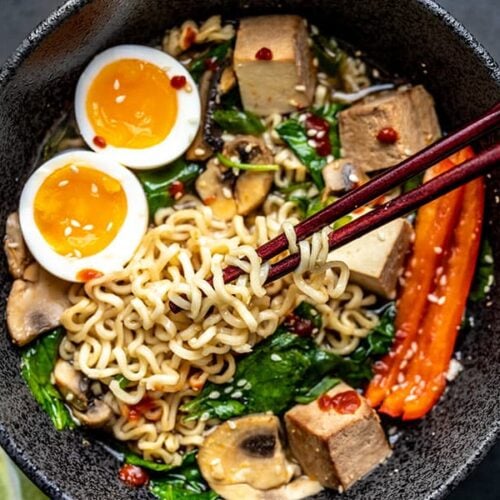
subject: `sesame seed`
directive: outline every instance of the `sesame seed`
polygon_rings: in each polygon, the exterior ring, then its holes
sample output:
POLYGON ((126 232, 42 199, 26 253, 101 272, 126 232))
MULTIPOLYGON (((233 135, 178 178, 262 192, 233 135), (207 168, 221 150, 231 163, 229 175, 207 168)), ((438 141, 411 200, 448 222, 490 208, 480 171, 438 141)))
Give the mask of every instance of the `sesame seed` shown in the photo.
POLYGON ((70 166, 70 168, 73 173, 77 173, 79 172, 79 168, 75 165, 74 164, 70 166))
POLYGON ((68 185, 69 184, 69 180, 63 180, 58 183, 59 188, 60 187, 64 187, 68 185))
POLYGON ((313 66, 317 68, 319 66, 319 62, 318 58, 314 57, 316 58, 313 58, 313 66))
POLYGON ((441 296, 438 300, 438 305, 442 305, 446 302, 446 298, 445 296, 441 296))
POLYGON ((64 230, 64 236, 66 237, 70 236, 72 232, 72 228, 69 226, 67 226, 64 230))
POLYGON ((404 382, 405 378, 403 373, 401 371, 399 374, 398 372, 397 380, 398 384, 402 384, 404 382))
POLYGON ((91 186, 91 193, 93 194, 97 194, 99 190, 97 185, 94 183, 92 183, 91 186))
POLYGON ((379 240, 383 242, 384 241, 386 240, 385 235, 383 232, 377 232, 377 236, 379 240))
POLYGON ((316 148, 317 145, 315 141, 311 139, 310 138, 307 142, 308 145, 313 148, 316 148))
POLYGON ((228 423, 228 427, 232 430, 235 430, 237 426, 235 422, 231 420, 228 420, 227 423, 228 423))
POLYGON ((333 155, 329 155, 326 157, 327 163, 331 163, 334 159, 333 155))
POLYGON ((81 252, 77 249, 74 249, 74 253, 77 258, 81 258, 82 256, 81 252))
POLYGON ((414 353, 416 353, 418 349, 418 346, 416 342, 414 340, 411 344, 411 348, 414 353))
POLYGON ((115 98, 115 102, 119 104, 124 102, 126 98, 126 96, 124 95, 120 95, 115 98))
POLYGON ((325 137, 326 133, 324 130, 321 130, 317 132, 316 137, 316 138, 321 139, 325 137))
POLYGON ((235 384, 239 387, 241 387, 247 384, 247 380, 245 379, 241 379, 235 384))
POLYGON ((437 297, 434 293, 433 295, 432 293, 427 295, 427 300, 432 303, 439 303, 439 297, 437 297))
POLYGON ((220 392, 216 391, 213 391, 208 394, 209 399, 218 399, 220 396, 221 395, 220 392))
POLYGON ((307 136, 310 137, 315 137, 317 134, 318 133, 317 130, 313 129, 308 129, 306 133, 307 136))
POLYGON ((224 393, 227 394, 233 391, 234 388, 231 386, 229 386, 224 389, 224 393))
POLYGON ((405 358, 401 363, 400 365, 400 369, 403 370, 405 369, 408 364, 408 362, 405 358))
POLYGON ((109 222, 106 227, 106 231, 110 231, 111 230, 113 226, 113 222, 109 222))
POLYGON ((281 356, 277 355, 279 354, 274 353, 272 355, 271 353, 270 359, 273 361, 277 362, 282 360, 281 356))
POLYGON ((493 258, 490 254, 484 256, 484 262, 488 264, 493 264, 494 262, 493 258))
POLYGON ((81 226, 80 222, 74 219, 71 219, 70 223, 71 225, 72 226, 76 228, 80 228, 81 226))
POLYGON ((238 390, 232 393, 232 397, 237 399, 242 397, 243 395, 244 394, 240 391, 238 390))
POLYGON ((296 85, 295 88, 296 91, 299 92, 305 92, 306 90, 306 86, 304 85, 296 85))
POLYGON ((443 251, 442 247, 437 246, 435 247, 434 248, 434 252, 437 254, 441 254, 443 251))
POLYGON ((184 91, 188 93, 191 93, 192 91, 192 86, 188 83, 186 83, 183 88, 184 91))
POLYGON ((86 224, 88 225, 84 225, 82 229, 86 231, 90 231, 94 229, 94 226, 91 224, 86 224))
POLYGON ((447 277, 446 275, 442 275, 439 281, 439 283, 441 286, 445 286, 447 283, 447 277))
POLYGON ((405 398, 405 402, 410 402, 408 401, 416 400, 417 398, 417 396, 413 394, 411 394, 405 398))
POLYGON ((196 148, 194 152, 196 156, 201 156, 205 155, 206 152, 205 149, 201 148, 196 148))
POLYGON ((120 86, 120 83, 118 79, 115 79, 113 85, 114 90, 119 90, 120 86))
POLYGON ((415 377, 415 381, 418 385, 422 380, 422 379, 421 375, 417 374, 415 377))
POLYGON ((228 199, 232 198, 232 192, 230 188, 226 186, 223 186, 222 191, 223 196, 228 199))
POLYGON ((348 178, 351 182, 355 183, 359 182, 360 178, 359 180, 358 176, 353 173, 349 174, 348 178))

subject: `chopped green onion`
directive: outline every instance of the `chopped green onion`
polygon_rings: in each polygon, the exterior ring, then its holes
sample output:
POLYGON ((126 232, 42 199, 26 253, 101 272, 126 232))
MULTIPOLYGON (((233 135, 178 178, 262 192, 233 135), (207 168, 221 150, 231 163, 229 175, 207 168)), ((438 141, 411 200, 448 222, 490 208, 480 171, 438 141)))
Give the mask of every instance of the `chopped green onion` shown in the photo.
POLYGON ((221 164, 229 168, 234 168, 242 170, 254 171, 258 172, 275 171, 279 170, 279 166, 275 164, 251 164, 235 162, 226 156, 218 152, 217 157, 221 164))

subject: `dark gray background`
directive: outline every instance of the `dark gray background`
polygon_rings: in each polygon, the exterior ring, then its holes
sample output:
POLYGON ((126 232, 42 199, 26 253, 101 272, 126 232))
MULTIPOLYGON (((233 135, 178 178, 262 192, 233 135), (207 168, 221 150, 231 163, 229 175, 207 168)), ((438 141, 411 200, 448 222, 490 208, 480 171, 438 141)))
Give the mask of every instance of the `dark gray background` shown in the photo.
MULTIPOLYGON (((4 61, 28 33, 52 10, 63 2, 60 0, 0 0, 1 23, 0 28, 0 65, 4 61)), ((500 62, 500 0, 442 0, 438 2, 447 9, 472 32, 496 60, 500 62)), ((489 454, 485 460, 457 490, 447 498, 450 500, 496 500, 500 498, 500 442, 489 454)))

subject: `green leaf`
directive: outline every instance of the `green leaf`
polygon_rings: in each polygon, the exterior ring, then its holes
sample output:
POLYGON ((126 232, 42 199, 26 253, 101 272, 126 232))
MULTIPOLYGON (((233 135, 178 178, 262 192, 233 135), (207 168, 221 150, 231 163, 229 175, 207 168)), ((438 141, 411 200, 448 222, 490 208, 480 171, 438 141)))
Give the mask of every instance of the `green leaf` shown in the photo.
POLYGON ((181 465, 173 468, 168 472, 164 474, 154 476, 149 483, 149 489, 155 496, 161 500, 176 500, 180 499, 191 500, 217 500, 219 496, 209 488, 201 474, 196 458, 196 452, 193 451, 186 454, 181 465))
POLYGON ((318 60, 320 69, 331 76, 335 76, 338 72, 341 64, 346 58, 346 53, 338 47, 336 41, 332 38, 329 39, 324 36, 318 34, 312 36, 313 44, 313 51, 318 60))
POLYGON ((241 170, 245 170, 259 172, 275 171, 279 170, 279 166, 275 164, 251 164, 235 162, 226 156, 220 153, 217 153, 217 157, 221 164, 229 168, 235 168, 241 170))
POLYGON ((316 186, 321 190, 324 186, 324 182, 322 174, 322 170, 326 163, 326 159, 320 156, 313 147, 309 145, 307 135, 303 126, 296 119, 290 119, 283 122, 276 127, 276 131, 292 150, 298 158, 308 169, 312 179, 316 186))
POLYGON ((131 381, 121 374, 117 375, 113 378, 118 382, 119 387, 122 389, 126 389, 131 383, 131 381))
POLYGON ((225 42, 215 45, 210 48, 200 56, 194 59, 190 64, 188 68, 191 75, 197 83, 207 68, 207 62, 211 60, 215 63, 221 63, 227 56, 234 40, 230 40, 225 42))
POLYGON ((304 319, 310 320, 313 326, 319 330, 322 326, 322 320, 321 315, 314 306, 304 301, 303 301, 294 309, 294 314, 304 319))
POLYGON ((296 396, 295 401, 301 404, 307 404, 317 399, 337 385, 342 382, 339 378, 330 376, 325 376, 321 381, 302 395, 296 396))
POLYGON ((21 373, 35 399, 49 416, 57 430, 70 429, 77 427, 69 411, 64 404, 62 396, 56 388, 51 384, 51 375, 57 359, 59 344, 65 332, 62 328, 58 328, 41 337, 22 351, 22 366, 21 373))
POLYGON ((421 173, 409 179, 402 184, 402 193, 406 193, 418 187, 422 184, 423 180, 423 173, 421 173))
POLYGON ((193 163, 186 163, 185 159, 179 158, 171 164, 161 168, 138 173, 137 176, 144 189, 148 203, 150 216, 153 217, 157 210, 164 207, 173 206, 174 200, 169 191, 170 186, 176 181, 184 183, 185 189, 189 188, 201 171, 200 165, 193 163))
POLYGON ((494 282, 494 261, 492 248, 490 242, 484 238, 477 264, 476 271, 472 287, 469 296, 469 300, 473 302, 479 302, 486 298, 486 296, 489 292, 494 282))
POLYGON ((249 112, 236 109, 220 109, 213 112, 213 120, 224 130, 233 134, 241 134, 260 135, 265 131, 265 127, 259 117, 249 112))
POLYGON ((137 455, 128 449, 124 449, 124 455, 125 463, 142 467, 151 471, 160 472, 166 472, 171 470, 175 468, 175 466, 169 464, 161 463, 145 459, 137 455))

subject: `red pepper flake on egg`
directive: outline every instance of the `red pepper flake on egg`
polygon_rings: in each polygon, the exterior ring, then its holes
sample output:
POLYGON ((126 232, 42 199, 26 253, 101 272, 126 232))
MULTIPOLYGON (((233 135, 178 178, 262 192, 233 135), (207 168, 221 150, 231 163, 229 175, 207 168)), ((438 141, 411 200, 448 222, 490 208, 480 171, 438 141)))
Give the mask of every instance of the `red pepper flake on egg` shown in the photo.
POLYGON ((94 269, 83 269, 77 273, 77 279, 83 282, 86 282, 103 276, 103 273, 94 269))
POLYGON ((130 487, 138 487, 146 485, 149 481, 149 475, 140 467, 135 465, 129 464, 124 464, 119 471, 119 479, 123 482, 130 487))
POLYGON ((107 144, 105 139, 101 136, 95 136, 93 139, 93 143, 98 147, 103 149, 107 147, 107 144))
POLYGON ((390 127, 381 128, 377 135, 377 140, 380 142, 384 144, 394 144, 399 138, 399 136, 397 132, 394 128, 390 127))
POLYGON ((273 59, 273 55, 272 51, 268 48, 267 47, 263 47, 257 51, 254 57, 258 60, 265 61, 269 61, 273 59))
POLYGON ((335 395, 333 397, 326 394, 319 398, 318 403, 319 408, 323 411, 328 411, 332 409, 338 413, 343 414, 354 414, 361 404, 360 398, 357 392, 353 390, 349 390, 335 395))
POLYGON ((181 89, 186 85, 187 81, 185 76, 181 75, 176 75, 171 78, 170 83, 171 87, 177 90, 181 89))

